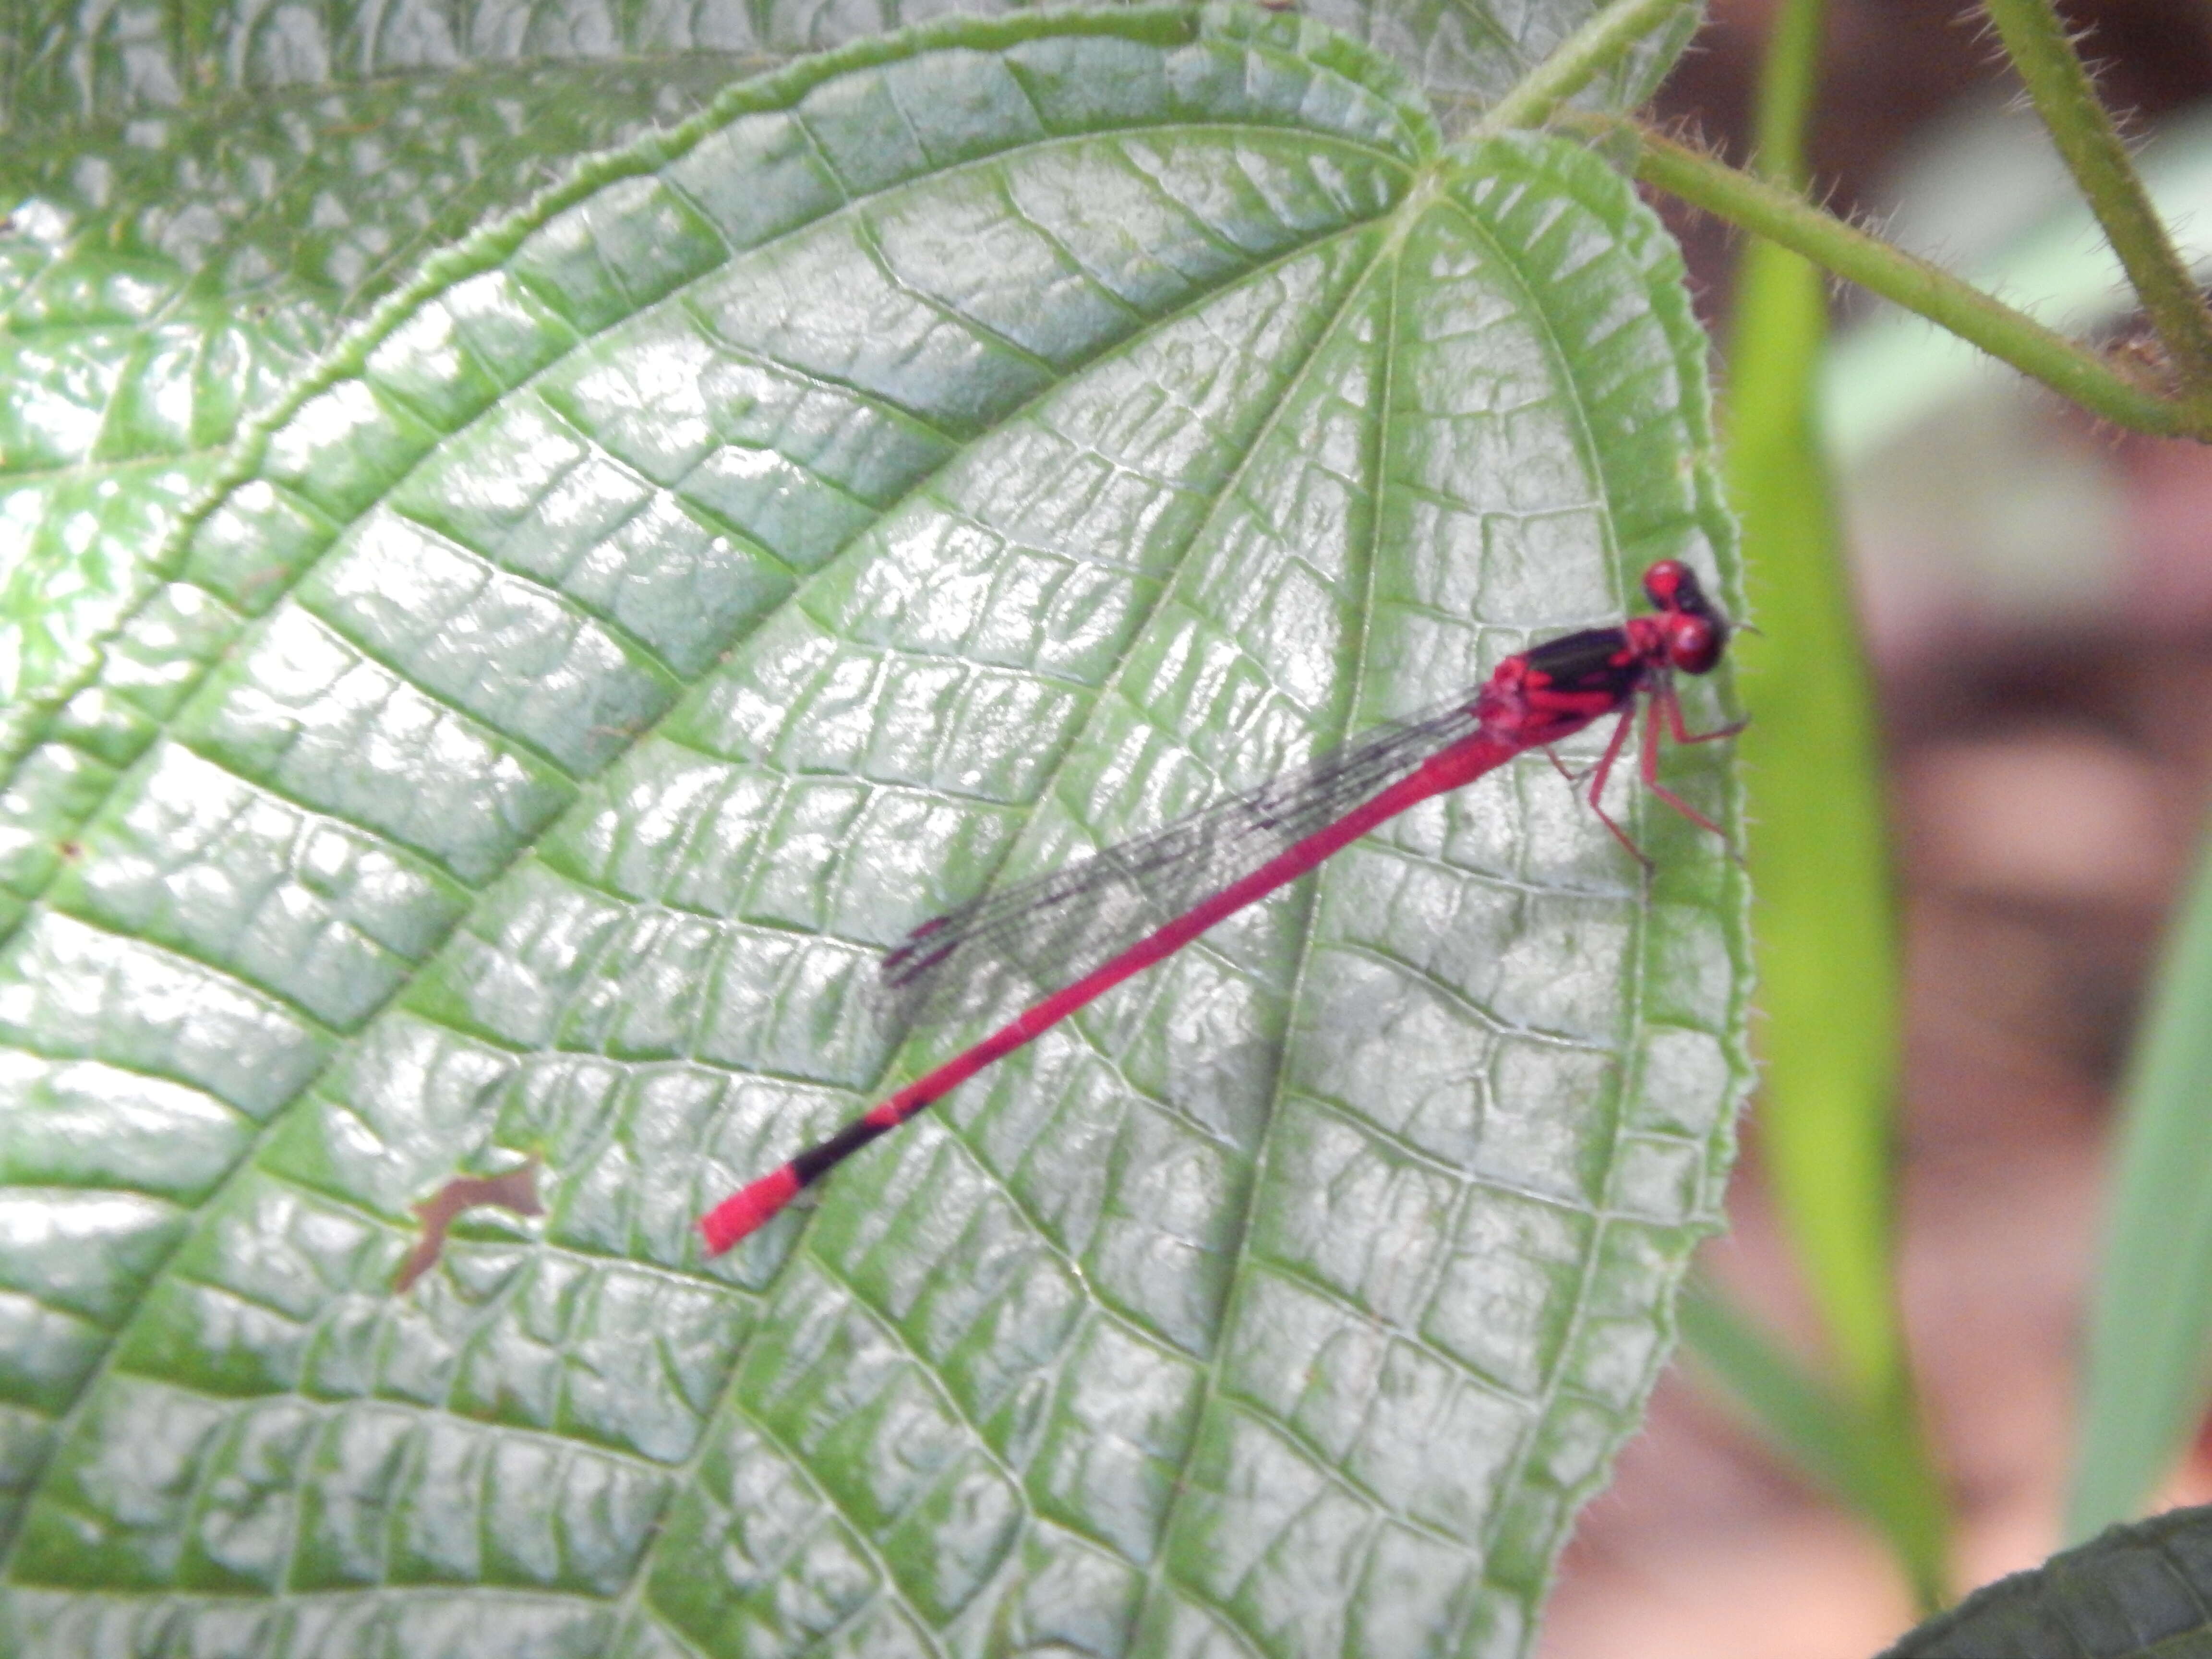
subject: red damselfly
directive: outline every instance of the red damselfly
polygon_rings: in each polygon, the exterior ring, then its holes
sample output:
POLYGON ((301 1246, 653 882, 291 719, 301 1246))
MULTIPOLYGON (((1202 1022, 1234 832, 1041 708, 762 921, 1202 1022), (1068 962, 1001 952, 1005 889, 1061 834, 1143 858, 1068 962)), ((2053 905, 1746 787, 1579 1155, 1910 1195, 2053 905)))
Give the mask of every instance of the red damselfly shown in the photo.
POLYGON ((1525 751, 1551 745, 1613 714, 1620 720, 1589 779, 1588 801, 1607 828, 1639 860, 1649 861, 1601 805, 1607 781, 1642 709, 1641 775, 1652 793, 1698 825, 1726 839, 1721 829, 1657 780, 1661 732, 1684 744, 1730 736, 1739 726, 1695 734, 1687 732, 1671 676, 1709 673, 1723 654, 1729 628, 1685 563, 1662 559, 1644 572, 1643 590, 1657 613, 1550 640, 1501 662, 1480 688, 1425 714, 1382 725, 1302 768, 1145 836, 1103 850, 1059 872, 985 896, 920 927, 883 959, 882 983, 908 1020, 949 1017, 999 1005, 1015 984, 1060 986, 988 1037, 905 1087, 835 1134, 718 1205, 698 1222, 710 1254, 730 1249, 851 1155, 1133 975, 1171 955, 1221 921, 1310 871, 1357 838, 1425 799, 1468 784, 1525 751))

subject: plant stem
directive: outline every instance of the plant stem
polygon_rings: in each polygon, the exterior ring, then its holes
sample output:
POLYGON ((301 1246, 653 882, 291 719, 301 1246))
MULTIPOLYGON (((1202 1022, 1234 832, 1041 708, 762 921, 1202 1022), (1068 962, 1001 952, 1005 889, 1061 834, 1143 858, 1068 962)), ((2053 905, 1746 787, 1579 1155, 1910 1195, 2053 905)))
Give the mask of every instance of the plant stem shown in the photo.
MULTIPOLYGON (((2212 438, 2212 410, 2167 400, 2087 349, 1940 269, 1850 226, 1796 195, 1751 177, 1682 144, 1646 131, 1639 133, 1638 178, 1802 255, 1826 269, 1927 318, 2115 425, 2154 435, 2212 438)), ((1607 137, 1630 128, 1620 117, 1575 116, 1567 124, 1592 137, 1607 137)))
POLYGON ((1615 64, 1674 14, 1684 9, 1685 0, 1611 0, 1565 40, 1488 112, 1474 131, 1479 137, 1540 125, 1594 78, 1615 64))
POLYGON ((2185 395, 2212 389, 2212 326, 2194 281, 2148 200, 2124 144, 2049 0, 1984 0, 1989 15, 2052 139, 2106 234, 2170 358, 2178 387, 2185 395))

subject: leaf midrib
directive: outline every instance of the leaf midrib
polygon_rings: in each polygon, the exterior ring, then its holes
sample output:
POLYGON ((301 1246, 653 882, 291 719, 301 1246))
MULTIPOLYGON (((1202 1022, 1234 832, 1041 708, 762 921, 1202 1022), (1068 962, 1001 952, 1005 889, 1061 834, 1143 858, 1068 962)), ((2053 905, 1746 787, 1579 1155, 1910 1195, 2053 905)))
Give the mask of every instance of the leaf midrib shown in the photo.
MULTIPOLYGON (((1378 246, 1365 270, 1346 278, 1344 296, 1326 324, 1316 331, 1304 362, 1282 380, 1274 405, 1254 426, 1243 453, 1224 474, 1205 513, 1194 516, 1191 530, 1175 555, 1169 580, 1158 582, 1143 615, 1149 617, 1172 595, 1190 568, 1188 555, 1236 495, 1255 455, 1278 428, 1282 413, 1293 404, 1314 362, 1337 337, 1344 321, 1353 313, 1374 272, 1387 256, 1378 246)), ((814 1230, 811 1214, 772 1282, 759 1294, 764 1302, 776 1296, 790 1265, 804 1249, 815 1269, 843 1286, 857 1307, 866 1310, 872 1326, 912 1362, 951 1417, 962 1423, 1011 1489, 1029 1496, 1028 1472, 1006 1463, 985 1426, 967 1412, 964 1402, 943 1385, 928 1359, 911 1347, 890 1316, 874 1304, 860 1285, 807 1245, 806 1236, 814 1230)), ((1063 1248, 1053 1230, 1007 1179, 980 1158, 957 1130, 948 1127, 948 1138, 961 1149, 979 1175, 1024 1219, 1042 1247, 1080 1274, 1081 1264, 1063 1248)), ((757 1326, 738 1351, 722 1397, 710 1414, 698 1449, 684 1467, 678 1485, 685 1485, 714 1443, 713 1425, 732 1411, 770 1443, 782 1443, 771 1427, 744 1409, 736 1395, 746 1360, 761 1333, 757 1326)), ((1071 723, 1070 734, 1051 761, 1040 769, 1035 796, 1047 800, 1073 756, 1079 752, 1100 708, 1116 695, 1125 668, 1121 666, 1089 693, 1091 706, 1082 721, 1071 723)), ((1240 273, 1237 280, 1209 291, 1211 298, 1261 279, 1277 266, 1296 258, 1308 258, 1333 241, 1375 233, 1376 222, 1370 221, 1317 238, 1240 273)), ((1075 1527, 1063 1517, 1054 1522, 1149 1577, 1164 1553, 1175 1510, 1172 1500, 1158 1531, 1160 1545, 1151 1562, 1131 1561, 1112 1540, 1075 1527)), ((1183 1353, 1207 1369, 1207 1356, 1192 1353, 1103 1298, 1097 1304, 1098 1317, 1121 1323, 1146 1345, 1160 1344, 1183 1353)), ((872 1538, 868 1528, 845 1510, 833 1492, 817 1480, 804 1459, 787 1449, 787 1461, 849 1531, 864 1540, 872 1538)), ((866 1547, 881 1573, 882 1594, 892 1595, 916 1625, 927 1629, 927 1615, 907 1599, 898 1575, 870 1543, 866 1547)), ((631 1585, 622 1600, 626 1609, 643 1601, 662 1534, 642 1553, 631 1585)), ((1007 861, 1021 848, 1023 837, 1013 836, 978 887, 987 890, 1007 861)), ((898 1072, 911 1040, 895 1052, 867 1094, 879 1092, 885 1077, 898 1072)), ((1261 1148, 1248 1155, 1243 1148, 1226 1146, 1256 1174, 1261 1148)), ((1144 332, 1157 331, 1183 313, 1179 307, 1176 317, 1163 316, 1144 332)), ((659 1628, 674 1630, 647 1606, 644 1610, 659 1628)), ((1144 336, 1139 335, 1117 343, 1115 352, 1130 349, 1144 336)), ((1062 1356, 1055 1376, 1064 1381, 1066 1357, 1062 1356)), ((1248 1224, 1240 1222, 1237 1237, 1241 1243, 1248 1224)), ((1025 1518, 1034 1523, 1038 1515, 1031 1506, 1025 1518)), ((1133 635, 1142 631, 1142 620, 1132 623, 1133 635)), ((1119 1074, 1109 1056, 1097 1055, 1119 1074)), ((1256 1191, 1256 1180, 1249 1184, 1248 1194, 1256 1191)), ((1070 1028, 1080 1031, 1078 1020, 1070 1028)))

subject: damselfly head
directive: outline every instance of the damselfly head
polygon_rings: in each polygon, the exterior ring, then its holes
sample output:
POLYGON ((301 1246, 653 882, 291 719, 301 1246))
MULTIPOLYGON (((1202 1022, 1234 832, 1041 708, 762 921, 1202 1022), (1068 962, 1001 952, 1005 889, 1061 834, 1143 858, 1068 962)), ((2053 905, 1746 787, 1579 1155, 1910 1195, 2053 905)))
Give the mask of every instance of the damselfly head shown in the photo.
POLYGON ((1662 612, 1668 666, 1692 674, 1705 674, 1717 665, 1725 647, 1729 629, 1726 620, 1706 598, 1694 572, 1680 560, 1667 559, 1654 562, 1645 573, 1642 582, 1649 601, 1662 612))

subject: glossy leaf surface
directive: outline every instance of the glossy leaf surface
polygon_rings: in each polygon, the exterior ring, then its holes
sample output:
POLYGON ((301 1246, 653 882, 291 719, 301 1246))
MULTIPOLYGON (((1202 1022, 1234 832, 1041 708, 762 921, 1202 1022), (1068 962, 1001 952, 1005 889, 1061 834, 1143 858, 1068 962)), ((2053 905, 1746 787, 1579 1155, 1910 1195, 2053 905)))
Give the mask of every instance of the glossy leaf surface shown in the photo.
MULTIPOLYGON (((604 0, 404 0, 391 4, 266 5, 257 0, 157 0, 123 18, 103 6, 50 0, 0 39, 0 125, 29 128, 49 123, 112 120, 235 94, 534 64, 669 62, 698 53, 787 59, 931 21, 944 7, 894 0, 827 6, 816 0, 707 0, 681 8, 630 6, 604 0)), ((1594 0, 1320 0, 1305 12, 1396 58, 1433 94, 1494 100, 1599 9, 1594 0)), ((1687 6, 1680 21, 1638 49, 1601 78, 1602 100, 1623 107, 1648 99, 1688 40, 1699 13, 1687 6)), ((978 0, 958 9, 980 15, 1033 9, 1018 0, 978 0)))
MULTIPOLYGON (((118 618, 143 596, 179 514, 220 474, 228 445, 313 356, 423 257, 556 179, 574 159, 688 113, 720 87, 788 58, 885 32, 909 20, 902 6, 755 5, 714 0, 678 9, 489 0, 267 6, 256 0, 170 0, 120 13, 100 3, 31 8, 0 40, 0 754, 13 756, 41 703, 72 687, 118 618)), ((1323 0, 1310 12, 1394 54, 1451 108, 1486 106, 1591 16, 1591 0, 1500 6, 1479 0, 1323 0)), ((1602 72, 1585 101, 1623 106, 1648 96, 1694 30, 1699 9, 1686 3, 1673 23, 1602 72)))
MULTIPOLYGON (((1574 1509, 1599 1486, 1666 1352, 1671 1290, 1717 1209, 1744 1070, 1742 886, 1710 840, 1663 813, 1631 813, 1662 873, 1650 887, 1540 757, 1413 814, 988 1074, 728 1258, 702 1260, 692 1218, 960 1037, 880 1030, 866 1007, 876 951, 934 909, 1268 775, 1367 723, 1465 687, 1534 635, 1617 618, 1650 558, 1683 556, 1735 591, 1710 459, 1703 359, 1672 244, 1613 173, 1567 144, 1521 138, 1446 155, 1419 98, 1383 59, 1297 19, 1131 13, 945 26, 757 82, 438 259, 283 406, 106 654, 9 777, 0 984, 0 1463, 6 1482, 0 1650, 25 1654, 1518 1653, 1574 1509), (415 1203, 536 1157, 544 1218, 477 1211, 404 1297, 415 1203)), ((1723 754, 1671 761, 1669 779, 1714 813, 1734 811, 1723 754)))
POLYGON ((574 161, 691 113, 747 66, 738 58, 696 56, 639 64, 562 64, 221 98, 151 118, 17 131, 0 153, 0 751, 13 754, 42 703, 85 674, 107 631, 149 590, 161 552, 191 501, 215 482, 244 422, 269 406, 340 331, 409 276, 423 258, 557 179, 574 161))

